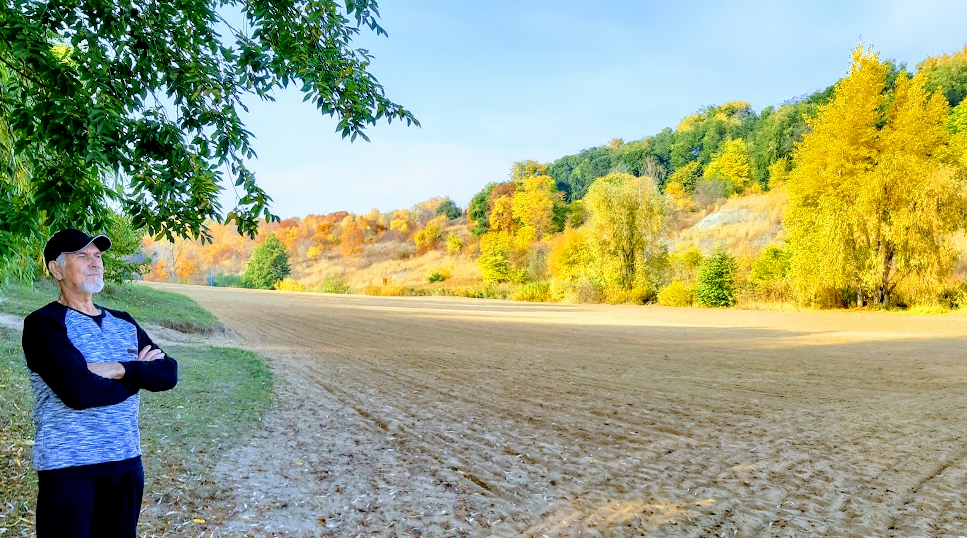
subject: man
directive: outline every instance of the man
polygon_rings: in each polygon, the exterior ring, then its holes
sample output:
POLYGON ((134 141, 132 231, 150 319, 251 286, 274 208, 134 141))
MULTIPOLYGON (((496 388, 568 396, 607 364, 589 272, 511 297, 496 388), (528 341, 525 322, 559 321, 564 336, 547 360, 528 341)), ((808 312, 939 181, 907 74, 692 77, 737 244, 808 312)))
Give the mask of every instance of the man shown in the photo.
POLYGON ((103 288, 103 266, 101 254, 112 246, 109 238, 103 235, 93 237, 72 228, 54 234, 43 251, 46 266, 61 288, 57 300, 31 313, 24 321, 23 349, 37 403, 34 408, 35 438, 33 464, 38 473, 39 489, 36 513, 37 538, 135 538, 144 485, 138 424, 139 389, 158 391, 171 389, 177 383, 177 363, 156 346, 129 314, 94 305, 92 296, 103 288))

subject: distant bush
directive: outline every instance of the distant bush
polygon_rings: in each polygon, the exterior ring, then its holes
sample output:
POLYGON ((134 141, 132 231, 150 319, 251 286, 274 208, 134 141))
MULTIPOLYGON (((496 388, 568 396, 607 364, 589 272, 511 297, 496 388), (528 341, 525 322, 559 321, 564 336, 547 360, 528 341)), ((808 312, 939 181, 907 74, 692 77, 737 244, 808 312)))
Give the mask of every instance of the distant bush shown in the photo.
POLYGON ((217 274, 214 276, 213 285, 216 287, 244 287, 242 284, 242 279, 240 274, 217 274))
POLYGON ((554 301, 550 283, 546 282, 535 282, 533 283, 523 284, 517 287, 512 293, 510 298, 517 301, 542 302, 549 302, 554 301))
POLYGON ((508 298, 508 292, 494 285, 483 287, 479 287, 457 288, 453 290, 454 295, 468 298, 489 299, 504 299, 508 298))
POLYGON ((771 246, 766 248, 752 264, 749 274, 749 282, 760 298, 774 301, 793 300, 793 293, 787 277, 791 266, 791 253, 778 247, 771 246))
POLYGON ((351 292, 351 288, 345 283, 341 277, 337 276, 332 276, 323 281, 319 287, 319 291, 323 293, 346 294, 351 292))
POLYGON ((452 256, 456 256, 462 251, 464 246, 464 242, 461 238, 456 235, 451 233, 447 235, 446 242, 446 249, 448 254, 452 256))
POLYGON ((568 298, 579 303, 600 303, 606 301, 605 287, 601 281, 588 278, 580 278, 571 288, 571 292, 568 298))
POLYGON ((375 285, 367 285, 364 289, 364 294, 375 296, 406 296, 406 288, 398 285, 387 285, 383 286, 375 285))
POLYGON ((433 283, 442 282, 450 278, 451 274, 449 270, 445 268, 438 268, 431 271, 427 278, 427 283, 433 283))
POLYGON ((674 281, 659 292, 657 297, 658 303, 665 306, 682 307, 692 306, 695 299, 693 287, 679 281, 674 281))
POLYGON ((302 292, 306 291, 306 287, 300 283, 288 277, 284 279, 276 282, 273 289, 280 291, 285 291, 302 292))
POLYGON ((697 286, 694 293, 697 303, 703 306, 714 307, 725 307, 734 306, 736 302, 736 285, 735 281, 738 268, 737 260, 726 252, 719 252, 710 256, 702 263, 697 286))
POLYGON ((753 263, 750 271, 749 278, 750 282, 756 285, 760 285, 785 278, 789 271, 791 266, 791 253, 778 247, 771 246, 764 249, 760 255, 753 263))

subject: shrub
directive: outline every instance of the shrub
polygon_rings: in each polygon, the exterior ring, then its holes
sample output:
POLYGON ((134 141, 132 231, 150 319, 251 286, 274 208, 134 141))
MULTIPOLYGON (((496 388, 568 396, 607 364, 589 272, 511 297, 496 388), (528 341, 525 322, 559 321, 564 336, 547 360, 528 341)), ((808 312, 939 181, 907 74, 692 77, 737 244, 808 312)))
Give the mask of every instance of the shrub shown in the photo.
POLYGON ((790 270, 791 262, 791 253, 778 247, 770 246, 763 250, 759 257, 754 261, 750 271, 749 278, 750 282, 757 286, 761 286, 779 280, 784 279, 790 270))
POLYGON ((468 298, 487 299, 506 299, 508 295, 506 292, 495 285, 489 285, 482 288, 476 287, 460 288, 453 290, 454 295, 468 298))
POLYGON ((724 252, 719 252, 707 258, 702 264, 699 276, 699 281, 694 293, 696 301, 702 306, 715 307, 728 307, 736 304, 736 286, 735 282, 738 265, 734 257, 724 252))
POLYGON ((546 282, 535 282, 533 283, 523 284, 517 287, 511 295, 511 299, 518 301, 541 302, 549 302, 553 301, 553 297, 550 283, 546 282))
POLYGON ((366 295, 377 296, 406 296, 406 290, 403 286, 395 285, 387 285, 383 286, 375 285, 368 285, 364 288, 364 292, 366 295))
POLYGON ((456 235, 451 233, 447 235, 446 242, 446 249, 448 254, 452 256, 456 256, 462 251, 464 246, 464 242, 461 238, 456 235))
POLYGON ((306 287, 300 283, 291 278, 287 278, 277 281, 274 285, 275 290, 283 291, 287 291, 302 292, 306 291, 306 287))
POLYGON ((431 271, 427 278, 427 283, 433 283, 442 282, 450 278, 451 274, 449 270, 445 268, 439 268, 431 271))
POLYGON ((580 278, 571 288, 569 298, 574 301, 580 303, 600 303, 606 300, 605 286, 599 279, 585 278, 580 278))
POLYGON ((242 278, 240 274, 214 274, 213 285, 216 287, 243 287, 242 278))
POLYGON ((658 303, 665 306, 682 307, 691 306, 695 299, 693 287, 679 281, 674 281, 659 292, 657 297, 658 303))
POLYGON ((514 272, 508 259, 511 248, 512 238, 507 232, 492 232, 484 235, 481 239, 481 254, 477 261, 478 266, 486 283, 492 284, 510 281, 514 279, 514 272))
POLYGON ((351 292, 351 288, 345 283, 341 277, 337 276, 333 276, 324 280, 318 290, 323 293, 346 294, 351 292))
POLYGON ((752 264, 749 274, 749 281, 753 288, 760 298, 774 301, 792 299, 792 289, 787 277, 791 266, 791 252, 774 246, 766 248, 752 264))

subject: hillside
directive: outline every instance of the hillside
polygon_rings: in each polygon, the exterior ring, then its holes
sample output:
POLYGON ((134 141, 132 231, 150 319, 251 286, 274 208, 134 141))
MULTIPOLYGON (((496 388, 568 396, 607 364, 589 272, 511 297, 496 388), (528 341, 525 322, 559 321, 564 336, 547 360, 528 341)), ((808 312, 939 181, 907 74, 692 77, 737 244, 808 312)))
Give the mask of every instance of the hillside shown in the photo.
POLYGON ((967 63, 967 49, 922 61, 915 75, 865 49, 854 50, 852 73, 829 88, 756 112, 744 101, 705 107, 672 128, 633 142, 618 140, 546 163, 524 160, 513 165, 508 181, 487 183, 464 210, 442 197, 388 213, 311 215, 263 225, 254 241, 211 222, 212 243, 146 240, 144 250, 154 258, 148 280, 235 285, 246 284, 246 265, 258 245, 275 235, 284 247, 290 271, 278 274, 278 289, 395 295, 446 294, 540 300, 631 302, 664 301, 659 291, 673 287, 677 298, 668 304, 703 302, 698 277, 715 258, 729 278, 720 304, 733 304, 742 297, 833 306, 857 303, 967 305, 967 294, 958 247, 967 212, 967 63))

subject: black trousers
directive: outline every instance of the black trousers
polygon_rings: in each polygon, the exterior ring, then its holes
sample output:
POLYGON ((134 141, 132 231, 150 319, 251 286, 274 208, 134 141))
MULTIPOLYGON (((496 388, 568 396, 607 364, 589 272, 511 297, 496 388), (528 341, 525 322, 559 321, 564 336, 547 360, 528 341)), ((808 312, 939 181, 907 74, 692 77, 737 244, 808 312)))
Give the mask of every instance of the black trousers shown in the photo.
POLYGON ((135 470, 119 473, 97 476, 87 476, 77 473, 53 471, 38 472, 39 489, 36 513, 36 529, 38 538, 136 538, 136 534, 144 487, 144 471, 139 462, 135 470))

